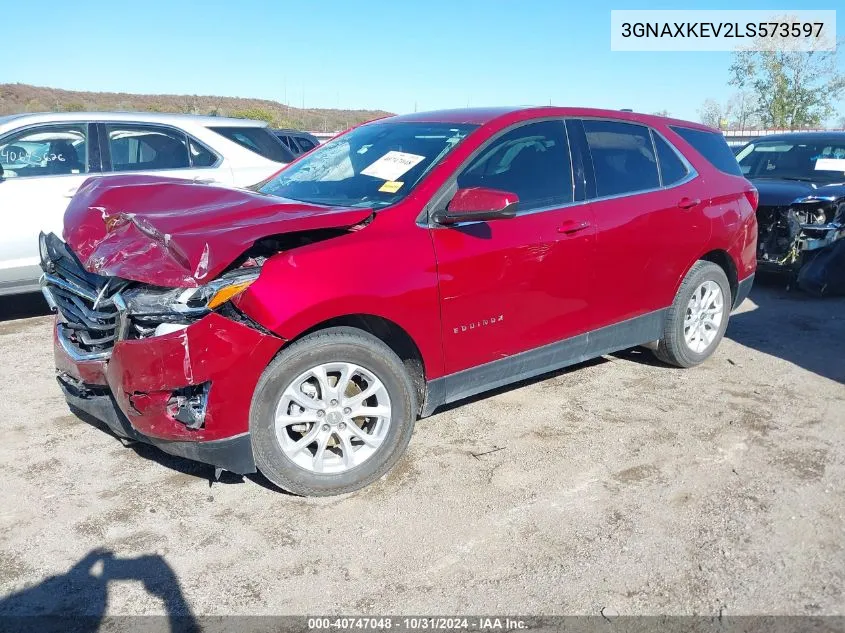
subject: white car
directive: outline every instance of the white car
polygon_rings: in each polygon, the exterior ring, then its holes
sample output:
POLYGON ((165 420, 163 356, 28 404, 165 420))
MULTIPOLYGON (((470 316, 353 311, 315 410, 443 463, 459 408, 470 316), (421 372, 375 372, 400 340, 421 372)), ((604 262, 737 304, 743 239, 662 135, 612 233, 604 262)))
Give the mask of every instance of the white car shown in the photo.
POLYGON ((266 180, 294 157, 278 140, 264 122, 220 117, 151 113, 68 113, 14 114, 0 118, 0 211, 2 226, 0 233, 0 296, 37 290, 40 273, 37 239, 40 231, 62 234, 64 211, 79 187, 88 177, 130 173, 162 175, 227 186, 244 187, 266 180))

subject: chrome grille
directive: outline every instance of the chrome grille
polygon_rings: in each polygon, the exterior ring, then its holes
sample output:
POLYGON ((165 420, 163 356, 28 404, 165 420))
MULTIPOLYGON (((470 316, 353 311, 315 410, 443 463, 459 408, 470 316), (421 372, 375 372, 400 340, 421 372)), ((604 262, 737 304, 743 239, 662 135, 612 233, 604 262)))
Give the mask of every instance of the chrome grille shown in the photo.
POLYGON ((58 238, 46 235, 47 248, 42 250, 42 267, 45 271, 41 283, 43 293, 50 306, 60 314, 59 333, 62 344, 79 358, 102 358, 108 356, 116 340, 120 337, 125 311, 125 307, 120 296, 120 290, 127 284, 123 280, 99 276, 86 271, 76 258, 58 238))

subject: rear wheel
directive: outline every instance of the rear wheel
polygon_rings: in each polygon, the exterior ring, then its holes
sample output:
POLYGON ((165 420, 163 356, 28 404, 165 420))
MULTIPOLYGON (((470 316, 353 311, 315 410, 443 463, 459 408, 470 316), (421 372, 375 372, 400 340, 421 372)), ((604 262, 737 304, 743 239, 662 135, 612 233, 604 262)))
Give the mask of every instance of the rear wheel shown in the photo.
POLYGON ((266 369, 253 398, 249 423, 257 467, 273 483, 290 492, 301 495, 324 496, 345 493, 364 487, 386 473, 402 455, 411 437, 417 410, 415 390, 402 362, 390 348, 374 336, 355 328, 341 327, 325 330, 309 335, 286 348, 266 369))
POLYGON ((692 367, 706 360, 718 347, 727 327, 732 299, 729 282, 722 268, 712 262, 698 261, 686 275, 669 310, 664 328, 664 336, 658 343, 655 354, 661 361, 680 367, 692 367))

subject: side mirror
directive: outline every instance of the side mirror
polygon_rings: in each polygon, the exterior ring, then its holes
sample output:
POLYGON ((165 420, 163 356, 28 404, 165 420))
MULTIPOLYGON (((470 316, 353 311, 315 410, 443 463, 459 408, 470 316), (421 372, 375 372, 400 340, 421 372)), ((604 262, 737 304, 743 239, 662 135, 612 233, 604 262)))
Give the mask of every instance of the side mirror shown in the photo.
POLYGON ((481 187, 468 188, 458 189, 445 211, 437 214, 434 219, 438 224, 447 225, 461 222, 486 221, 515 217, 518 209, 518 196, 514 193, 481 187))

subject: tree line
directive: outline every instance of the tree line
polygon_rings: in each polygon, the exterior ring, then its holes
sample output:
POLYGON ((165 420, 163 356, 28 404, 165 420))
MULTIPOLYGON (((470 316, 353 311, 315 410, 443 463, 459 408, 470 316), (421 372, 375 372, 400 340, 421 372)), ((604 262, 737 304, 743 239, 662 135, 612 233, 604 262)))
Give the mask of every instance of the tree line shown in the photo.
POLYGON ((72 91, 18 83, 10 84, 0 83, 0 115, 27 112, 64 111, 71 112, 94 111, 130 111, 163 112, 233 117, 264 120, 274 127, 286 127, 329 132, 345 129, 353 125, 388 114, 379 110, 307 109, 297 108, 284 103, 264 99, 195 95, 142 94, 72 91))
POLYGON ((755 51, 742 50, 735 53, 729 71, 729 84, 737 90, 726 103, 707 98, 698 110, 701 122, 712 127, 723 129, 783 129, 796 130, 821 127, 833 118, 835 127, 845 128, 845 112, 841 111, 836 119, 836 105, 845 92, 845 75, 841 71, 837 51, 797 50, 793 47, 778 48, 773 45, 766 49, 755 51))

